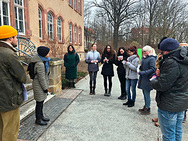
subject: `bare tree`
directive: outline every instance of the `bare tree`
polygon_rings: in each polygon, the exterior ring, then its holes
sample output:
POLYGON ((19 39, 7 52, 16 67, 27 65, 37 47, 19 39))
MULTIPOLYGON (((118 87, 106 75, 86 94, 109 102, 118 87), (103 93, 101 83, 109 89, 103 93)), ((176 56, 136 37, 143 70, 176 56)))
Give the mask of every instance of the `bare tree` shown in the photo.
POLYGON ((113 45, 116 50, 118 46, 118 39, 120 28, 126 21, 133 18, 137 13, 134 7, 137 2, 137 0, 101 0, 101 1, 99 4, 96 0, 93 2, 95 6, 103 10, 105 14, 106 14, 108 18, 108 23, 109 21, 113 28, 113 45))

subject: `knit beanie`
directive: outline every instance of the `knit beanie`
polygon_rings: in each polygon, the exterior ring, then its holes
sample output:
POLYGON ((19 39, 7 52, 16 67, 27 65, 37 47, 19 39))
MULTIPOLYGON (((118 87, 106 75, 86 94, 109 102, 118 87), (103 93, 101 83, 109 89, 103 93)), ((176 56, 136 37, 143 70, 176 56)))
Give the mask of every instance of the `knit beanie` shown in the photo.
POLYGON ((11 26, 7 25, 4 25, 0 26, 0 39, 4 39, 16 36, 17 34, 17 30, 16 30, 11 26))
POLYGON ((180 46, 178 41, 172 38, 168 38, 164 40, 160 43, 160 50, 165 51, 171 51, 176 49, 180 46))
POLYGON ((160 49, 160 45, 163 40, 167 39, 168 38, 164 36, 160 41, 158 45, 158 49, 160 49))
POLYGON ((47 47, 43 46, 39 46, 37 49, 38 54, 43 57, 44 57, 49 53, 50 49, 47 47))

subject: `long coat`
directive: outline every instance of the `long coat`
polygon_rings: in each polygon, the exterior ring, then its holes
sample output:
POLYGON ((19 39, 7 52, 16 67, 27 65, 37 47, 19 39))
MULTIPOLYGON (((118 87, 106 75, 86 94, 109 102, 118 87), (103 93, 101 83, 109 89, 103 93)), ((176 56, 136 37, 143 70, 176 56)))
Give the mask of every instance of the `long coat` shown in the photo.
POLYGON ((19 107, 22 103, 23 102, 22 83, 25 83, 27 78, 26 75, 26 73, 23 67, 16 54, 16 50, 11 46, 3 42, 0 42, 0 112, 4 112, 13 110, 19 107))
POLYGON ((77 77, 77 66, 80 61, 79 58, 78 54, 73 51, 74 52, 70 52, 66 54, 65 53, 64 60, 64 66, 66 67, 66 71, 65 78, 68 79, 76 79, 77 77))
POLYGON ((103 53, 101 62, 103 65, 102 69, 101 74, 107 76, 114 76, 113 64, 115 63, 115 54, 114 54, 112 59, 109 59, 109 58, 109 55, 105 56, 105 54, 104 55, 103 53), (107 60, 108 58, 109 60, 107 64, 107 62, 103 62, 103 61, 105 58, 106 56, 107 60))
POLYGON ((150 56, 146 56, 146 58, 143 57, 142 59, 141 68, 140 66, 141 71, 139 73, 140 75, 138 84, 138 88, 145 90, 152 90, 151 83, 150 85, 150 80, 149 80, 152 76, 152 75, 155 71, 156 70, 155 66, 156 58, 152 55, 150 56))
MULTIPOLYGON (((118 56, 115 61, 115 65, 117 66, 117 71, 118 75, 125 75, 126 73, 126 71, 123 65, 122 60, 118 61, 118 56)), ((122 54, 123 58, 123 60, 127 61, 127 55, 124 54, 126 53, 122 54)))
POLYGON ((47 97, 47 93, 46 93, 42 90, 47 90, 49 86, 49 68, 47 73, 46 71, 45 73, 45 66, 41 58, 37 55, 35 55, 31 60, 31 62, 35 62, 35 65, 34 70, 35 74, 36 74, 34 79, 32 83, 33 84, 34 98, 35 100, 39 102, 44 101, 47 97))

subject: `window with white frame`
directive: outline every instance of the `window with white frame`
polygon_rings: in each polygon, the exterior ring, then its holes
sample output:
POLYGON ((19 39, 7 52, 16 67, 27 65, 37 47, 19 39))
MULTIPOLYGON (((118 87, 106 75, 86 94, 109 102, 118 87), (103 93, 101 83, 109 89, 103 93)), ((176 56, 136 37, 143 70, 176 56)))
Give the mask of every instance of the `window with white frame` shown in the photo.
POLYGON ((47 13, 48 21, 48 34, 49 40, 53 40, 53 17, 51 13, 49 12, 47 13))
POLYGON ((72 43, 72 23, 69 23, 69 42, 72 43))
POLYGON ((81 0, 78 0, 78 12, 81 13, 81 0))
POLYGON ((15 17, 16 29, 20 31, 19 32, 24 34, 25 32, 24 16, 24 7, 23 0, 14 0, 14 7, 15 17))
POLYGON ((38 12, 39 20, 39 38, 42 39, 42 12, 40 8, 38 8, 38 12))
POLYGON ((9 18, 10 20, 9 9, 9 0, 6 0, 2 1, 0 0, 0 27, 2 25, 9 25, 10 24, 9 20, 10 22, 9 18))
POLYGON ((77 10, 77 0, 74 0, 74 9, 77 10))
POLYGON ((74 28, 75 40, 75 44, 77 44, 77 26, 75 24, 74 28))
POLYGON ((58 28, 57 26, 58 30, 58 38, 59 42, 62 42, 62 21, 59 17, 57 21, 58 23, 58 28))
POLYGON ((81 44, 81 28, 79 28, 78 37, 79 37, 78 41, 79 39, 79 44, 81 44))

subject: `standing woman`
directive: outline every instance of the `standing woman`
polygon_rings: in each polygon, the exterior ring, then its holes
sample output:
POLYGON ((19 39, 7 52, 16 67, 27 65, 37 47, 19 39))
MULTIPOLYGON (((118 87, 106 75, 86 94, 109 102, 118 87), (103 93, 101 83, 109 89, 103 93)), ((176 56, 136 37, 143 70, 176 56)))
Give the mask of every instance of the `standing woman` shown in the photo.
POLYGON ((68 53, 65 54, 64 59, 64 66, 66 67, 66 71, 65 78, 69 80, 69 88, 71 87, 75 88, 75 80, 77 77, 77 66, 80 61, 78 54, 76 53, 74 47, 71 45, 69 45, 67 49, 68 53))
POLYGON ((150 92, 152 89, 150 82, 150 78, 151 79, 153 74, 154 74, 156 69, 155 65, 156 59, 153 55, 152 51, 152 47, 148 46, 144 46, 146 47, 143 47, 143 55, 140 69, 142 70, 139 73, 140 76, 138 84, 138 88, 142 89, 142 90, 144 97, 145 104, 143 108, 144 109, 139 109, 139 113, 140 111, 142 115, 146 115, 150 114, 150 102, 151 104, 150 92))
POLYGON ((126 70, 126 92, 128 96, 128 101, 122 105, 128 105, 128 107, 133 107, 136 99, 136 87, 138 79, 137 69, 138 69, 140 62, 139 55, 138 57, 137 51, 135 46, 133 46, 128 49, 129 58, 128 56, 127 61, 123 61, 124 66, 126 70), (131 97, 130 89, 131 87, 132 95, 131 97))
POLYGON ((110 96, 111 94, 112 82, 112 78, 114 75, 113 65, 115 62, 115 54, 113 48, 109 45, 107 45, 104 50, 102 54, 102 59, 101 61, 103 65, 101 74, 103 75, 104 81, 104 86, 105 92, 104 96, 110 96), (109 90, 107 93, 107 79, 108 77, 109 85, 109 90))
POLYGON ((34 56, 33 57, 31 61, 31 62, 35 63, 34 70, 35 76, 32 83, 33 84, 34 98, 36 101, 36 107, 35 111, 36 117, 36 122, 34 123, 41 125, 47 125, 47 123, 50 119, 44 117, 43 112, 43 103, 44 101, 47 97, 49 82, 49 73, 50 73, 49 69, 49 65, 50 57, 49 59, 50 53, 49 54, 50 49, 49 48, 44 46, 41 46, 37 48, 37 52, 38 54, 34 56))
POLYGON ((122 63, 123 60, 127 61, 128 54, 127 53, 127 52, 124 47, 120 47, 117 54, 117 58, 115 62, 115 65, 118 66, 117 69, 118 77, 120 82, 121 88, 121 94, 118 98, 118 99, 125 100, 127 95, 126 92, 125 87, 126 89, 126 81, 125 74, 126 76, 126 71, 122 63))
POLYGON ((99 52, 96 50, 97 48, 96 44, 92 44, 91 47, 91 51, 87 53, 85 60, 86 63, 88 63, 88 68, 90 79, 90 95, 95 95, 96 81, 97 73, 99 70, 98 64, 101 60, 99 52))

